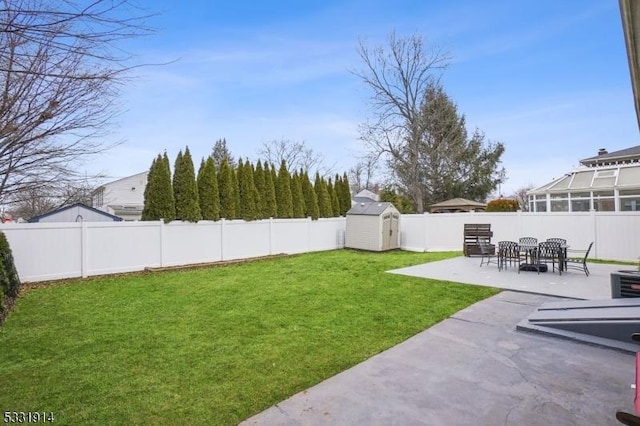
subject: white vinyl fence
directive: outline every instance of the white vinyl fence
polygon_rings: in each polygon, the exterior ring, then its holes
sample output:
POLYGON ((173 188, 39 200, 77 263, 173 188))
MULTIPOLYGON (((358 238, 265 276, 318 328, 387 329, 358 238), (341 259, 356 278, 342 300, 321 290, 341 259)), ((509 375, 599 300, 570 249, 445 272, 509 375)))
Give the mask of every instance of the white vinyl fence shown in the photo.
POLYGON ((401 215, 401 248, 406 250, 427 251, 463 250, 463 229, 465 223, 489 223, 493 232, 492 243, 504 240, 517 241, 520 237, 529 236, 543 240, 554 237, 566 239, 571 248, 586 249, 593 240, 594 244, 590 258, 627 261, 637 261, 640 256, 640 212, 578 212, 566 213, 560 212, 530 213, 526 212, 508 213, 488 213, 484 212, 412 215, 401 215))
POLYGON ((5 233, 12 249, 17 270, 23 282, 31 282, 144 270, 148 267, 174 266, 239 259, 285 253, 290 254, 344 248, 345 218, 331 218, 314 221, 307 219, 273 219, 250 222, 222 220, 217 222, 202 221, 197 223, 173 222, 166 224, 159 221, 149 222, 94 222, 6 224, 0 226, 0 230, 5 233))
MULTIPOLYGON (((108 222, 9 224, 0 225, 10 243, 19 275, 23 282, 31 282, 143 270, 147 267, 176 266, 239 259, 285 253, 290 254, 344 248, 346 218, 331 218, 314 221, 307 219, 276 219, 247 222, 241 220, 212 222, 202 221, 198 223, 174 222, 167 224, 160 222, 108 222)), ((640 212, 533 213, 469 213, 402 215, 400 223, 401 248, 405 250, 426 251, 462 250, 464 223, 490 223, 494 234, 492 241, 510 240, 515 241, 524 236, 532 236, 542 240, 552 237, 566 238, 571 248, 586 249, 591 241, 595 242, 591 258, 636 261, 640 255, 640 212)))

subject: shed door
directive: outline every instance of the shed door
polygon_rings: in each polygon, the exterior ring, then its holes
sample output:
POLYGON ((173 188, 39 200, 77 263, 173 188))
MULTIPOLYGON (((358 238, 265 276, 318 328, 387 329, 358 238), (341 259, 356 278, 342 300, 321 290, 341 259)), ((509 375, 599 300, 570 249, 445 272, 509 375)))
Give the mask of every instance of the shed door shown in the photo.
POLYGON ((393 213, 391 217, 390 234, 389 238, 390 238, 389 248, 394 249, 399 248, 399 215, 394 213, 393 213))
POLYGON ((392 236, 393 230, 392 232, 391 214, 389 213, 383 216, 382 237, 382 250, 388 250, 391 248, 392 236))

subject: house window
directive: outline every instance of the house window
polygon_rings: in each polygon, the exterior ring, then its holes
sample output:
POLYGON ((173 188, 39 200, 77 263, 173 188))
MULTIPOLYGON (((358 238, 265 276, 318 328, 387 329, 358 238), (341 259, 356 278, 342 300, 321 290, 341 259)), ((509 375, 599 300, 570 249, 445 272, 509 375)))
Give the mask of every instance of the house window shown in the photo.
POLYGON ((619 211, 640 211, 640 189, 633 190, 619 190, 619 211))
POLYGON ((92 204, 93 207, 101 207, 104 203, 104 188, 101 188, 95 192, 93 197, 92 204))
POLYGON ((593 204, 594 210, 599 211, 615 211, 615 202, 614 195, 613 191, 601 191, 593 193, 593 204))
POLYGON ((589 211, 591 202, 590 199, 590 195, 589 191, 584 193, 570 193, 570 197, 571 211, 576 212, 580 212, 589 211))
POLYGON ((569 202, 567 193, 559 193, 557 194, 551 194, 551 209, 549 209, 553 212, 569 212, 569 202))

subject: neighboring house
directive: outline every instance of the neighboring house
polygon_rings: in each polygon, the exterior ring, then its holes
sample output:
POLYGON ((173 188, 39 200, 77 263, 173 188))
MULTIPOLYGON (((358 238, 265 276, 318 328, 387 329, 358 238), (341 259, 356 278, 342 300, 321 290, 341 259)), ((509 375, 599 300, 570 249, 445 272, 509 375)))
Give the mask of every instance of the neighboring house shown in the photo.
POLYGON ((529 200, 529 211, 536 212, 601 211, 640 211, 640 145, 610 153, 603 149, 599 150, 598 155, 581 160, 580 166, 562 177, 528 192, 529 200))
POLYGON ((437 203, 430 206, 430 213, 453 213, 462 212, 481 211, 485 211, 486 207, 486 204, 462 198, 456 198, 437 203))
POLYGON ((147 178, 148 172, 143 172, 114 181, 103 185, 94 191, 92 198, 92 203, 93 207, 110 214, 118 216, 127 221, 140 220, 144 204, 144 193, 147 182, 147 178))
POLYGON ((351 197, 352 202, 352 206, 363 203, 370 203, 379 202, 379 195, 371 191, 364 189, 351 197))
POLYGON ((79 222, 83 221, 92 222, 121 221, 123 220, 119 217, 115 216, 86 205, 82 203, 77 203, 70 205, 61 207, 57 209, 32 218, 27 222, 34 223, 72 222, 79 222))

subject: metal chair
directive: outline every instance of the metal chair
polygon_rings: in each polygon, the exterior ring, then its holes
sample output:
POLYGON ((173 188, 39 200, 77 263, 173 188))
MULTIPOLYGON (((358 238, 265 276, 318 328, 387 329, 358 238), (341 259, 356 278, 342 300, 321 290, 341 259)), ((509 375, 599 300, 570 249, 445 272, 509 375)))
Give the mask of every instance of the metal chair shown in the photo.
POLYGON ((539 267, 536 262, 538 240, 534 237, 520 237, 518 245, 518 253, 519 261, 518 274, 520 271, 523 263, 529 266, 531 270, 535 269, 539 272, 539 267))
POLYGON ((565 267, 568 269, 572 269, 581 270, 585 272, 586 276, 589 276, 589 271, 586 262, 591 249, 594 243, 591 242, 587 250, 567 250, 567 257, 565 260, 565 267))
POLYGON ((500 270, 507 267, 507 263, 510 265, 516 264, 519 268, 520 261, 520 257, 518 251, 518 243, 513 241, 499 241, 498 244, 498 265, 500 270))
POLYGON ((538 244, 538 252, 537 259, 539 264, 543 262, 550 261, 552 262, 552 271, 555 271, 556 261, 558 265, 558 269, 560 276, 562 273, 562 264, 563 260, 562 247, 560 242, 547 240, 538 244))
POLYGON ((563 245, 565 245, 567 244, 567 240, 562 238, 549 238, 545 241, 552 242, 557 242, 563 245))
POLYGON ((495 246, 489 243, 489 240, 485 239, 479 239, 478 242, 478 246, 480 250, 480 253, 482 257, 480 266, 482 267, 483 264, 487 264, 492 263, 492 258, 494 264, 495 262, 499 266, 497 257, 496 256, 495 246))
POLYGON ((521 237, 519 240, 519 244, 522 245, 536 245, 539 243, 538 242, 537 238, 533 237, 521 237))

